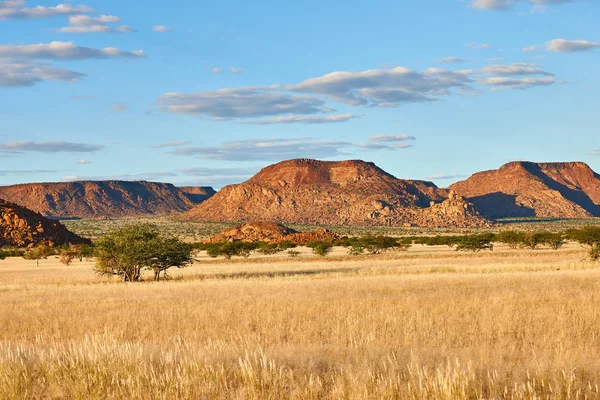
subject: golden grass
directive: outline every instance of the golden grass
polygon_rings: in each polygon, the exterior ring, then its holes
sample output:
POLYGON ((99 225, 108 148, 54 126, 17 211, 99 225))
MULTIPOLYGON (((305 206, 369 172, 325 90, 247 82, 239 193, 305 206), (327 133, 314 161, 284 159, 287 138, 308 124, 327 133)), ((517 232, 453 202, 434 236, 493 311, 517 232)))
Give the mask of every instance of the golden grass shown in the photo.
POLYGON ((518 398, 527 399, 600 398, 600 266, 581 261, 585 253, 575 246, 559 251, 504 251, 474 255, 416 248, 407 253, 354 259, 339 254, 337 259, 293 259, 244 260, 231 263, 202 259, 202 264, 172 273, 174 281, 123 284, 94 276, 90 263, 62 266, 55 260, 43 261, 39 269, 30 261, 9 259, 0 264, 0 398, 135 399, 409 399, 518 398))

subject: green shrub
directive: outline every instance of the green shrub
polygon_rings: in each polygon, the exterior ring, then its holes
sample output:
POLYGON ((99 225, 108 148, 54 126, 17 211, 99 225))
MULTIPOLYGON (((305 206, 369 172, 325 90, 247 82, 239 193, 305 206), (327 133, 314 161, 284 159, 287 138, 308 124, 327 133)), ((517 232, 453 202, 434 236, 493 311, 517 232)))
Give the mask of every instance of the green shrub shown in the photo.
POLYGON ((500 233, 496 236, 496 242, 503 243, 507 245, 512 249, 516 249, 524 244, 526 235, 525 233, 516 231, 508 230, 510 231, 504 231, 500 233))
POLYGON ((463 237, 458 243, 456 247, 456 251, 470 251, 477 252, 488 249, 493 252, 493 243, 492 243, 495 238, 495 234, 477 234, 475 235, 468 235, 463 237))
POLYGON ((307 244, 307 248, 308 247, 312 248, 314 254, 324 257, 331 253, 333 249, 333 245, 332 244, 327 242, 318 241, 316 242, 312 242, 307 244))

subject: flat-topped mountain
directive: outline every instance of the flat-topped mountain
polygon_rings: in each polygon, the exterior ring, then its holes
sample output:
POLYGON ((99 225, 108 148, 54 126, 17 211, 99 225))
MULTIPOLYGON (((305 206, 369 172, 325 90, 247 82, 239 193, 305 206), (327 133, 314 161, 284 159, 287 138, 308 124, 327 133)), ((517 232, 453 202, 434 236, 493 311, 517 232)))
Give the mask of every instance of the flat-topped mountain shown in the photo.
POLYGON ((216 192, 212 187, 204 186, 185 186, 183 187, 178 187, 178 189, 182 191, 190 201, 191 201, 195 204, 198 204, 204 201, 213 196, 216 192))
POLYGON ((197 189, 195 194, 193 188, 188 188, 184 191, 171 184, 141 181, 136 182, 124 181, 81 181, 77 182, 37 183, 0 187, 0 197, 14 203, 24 206, 51 218, 83 218, 120 217, 150 215, 163 215, 187 211, 211 195, 210 189, 197 189))
POLYGON ((26 208, 0 199, 0 247, 8 246, 23 247, 44 244, 52 246, 70 244, 79 244, 90 243, 89 240, 80 237, 69 231, 61 224, 57 221, 47 219, 41 215, 26 208))
POLYGON ((450 188, 468 199, 482 215, 492 218, 507 217, 525 217, 530 216, 564 218, 587 218, 600 216, 600 176, 591 169, 587 164, 580 162, 552 163, 511 162, 496 170, 477 173, 464 181, 454 184, 450 188))
POLYGON ((330 162, 307 159, 297 159, 282 162, 266 167, 249 180, 241 184, 228 186, 220 190, 217 194, 182 216, 185 219, 195 221, 252 221, 257 220, 288 223, 340 225, 412 225, 435 226, 480 226, 488 223, 480 217, 473 208, 456 196, 448 201, 448 191, 440 189, 430 182, 398 179, 379 168, 375 164, 357 160, 330 162))

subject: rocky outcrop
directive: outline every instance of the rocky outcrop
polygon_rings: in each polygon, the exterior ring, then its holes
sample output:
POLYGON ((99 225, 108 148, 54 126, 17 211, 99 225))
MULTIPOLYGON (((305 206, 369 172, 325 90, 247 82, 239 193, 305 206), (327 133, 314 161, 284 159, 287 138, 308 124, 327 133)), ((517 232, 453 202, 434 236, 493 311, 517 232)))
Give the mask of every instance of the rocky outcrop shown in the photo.
POLYGON ((199 204, 216 194, 216 191, 212 187, 198 186, 188 186, 184 187, 178 187, 178 189, 182 191, 190 201, 191 201, 195 204, 199 204))
POLYGON ((80 237, 69 231, 61 224, 57 221, 50 220, 33 211, 15 204, 0 200, 0 247, 10 246, 13 247, 28 247, 40 244, 45 244, 51 246, 70 244, 79 244, 90 243, 90 241, 80 237))
POLYGON ((515 217, 587 218, 600 216, 600 176, 586 164, 581 162, 553 163, 511 162, 496 170, 477 173, 466 180, 452 185, 451 188, 474 204, 478 211, 483 215, 490 218, 515 217))
MULTIPOLYGON (((432 182, 397 179, 371 163, 355 160, 351 161, 329 162, 306 159, 298 159, 282 162, 265 168, 249 180, 241 184, 228 186, 222 189, 214 196, 182 216, 186 220, 206 222, 210 221, 231 222, 260 220, 285 223, 337 225, 386 225, 390 226, 407 225, 438 226, 479 226, 485 222, 481 217, 474 213, 472 219, 450 212, 443 207, 427 210, 432 202, 437 205, 447 199, 449 191, 437 188, 432 182)), ((462 213, 469 213, 473 208, 466 207, 462 213)))
POLYGON ((141 181, 137 182, 121 181, 82 181, 80 182, 41 183, 28 184, 0 187, 0 197, 33 210, 51 218, 105 218, 150 215, 164 215, 188 211, 211 194, 208 189, 196 189, 188 188, 183 191, 170 184, 141 181), (201 190, 206 196, 200 196, 201 190))
POLYGON ((338 235, 324 228, 319 228, 313 232, 299 232, 280 224, 269 222, 249 222, 234 227, 212 237, 207 243, 216 243, 240 241, 245 242, 260 242, 273 243, 290 242, 299 245, 304 245, 316 241, 320 241, 333 243, 341 239, 338 235))

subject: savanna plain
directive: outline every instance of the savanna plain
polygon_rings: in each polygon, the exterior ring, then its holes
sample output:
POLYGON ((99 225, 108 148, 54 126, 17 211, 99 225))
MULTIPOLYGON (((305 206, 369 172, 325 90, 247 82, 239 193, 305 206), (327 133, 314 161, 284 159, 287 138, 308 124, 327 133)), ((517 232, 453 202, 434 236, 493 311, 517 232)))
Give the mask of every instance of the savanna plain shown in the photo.
POLYGON ((46 398, 51 399, 412 399, 591 399, 600 397, 600 264, 588 261, 586 250, 573 242, 558 250, 526 250, 497 246, 493 252, 459 253, 445 246, 412 246, 408 251, 350 257, 341 247, 325 258, 316 257, 303 248, 296 259, 281 255, 225 260, 199 254, 193 266, 168 272, 171 279, 158 282, 124 283, 94 274, 93 259, 64 266, 54 257, 39 262, 12 258, 0 261, 0 399, 46 398))

